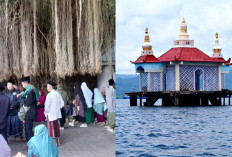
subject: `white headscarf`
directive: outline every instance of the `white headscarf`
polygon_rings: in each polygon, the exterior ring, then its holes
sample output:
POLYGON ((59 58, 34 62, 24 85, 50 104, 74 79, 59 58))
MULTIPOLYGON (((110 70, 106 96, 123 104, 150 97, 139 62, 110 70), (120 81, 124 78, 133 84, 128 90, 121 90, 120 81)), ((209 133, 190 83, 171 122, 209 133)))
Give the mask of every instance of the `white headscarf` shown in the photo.
POLYGON ((0 135, 0 157, 11 157, 11 150, 7 143, 1 134, 0 135))
POLYGON ((91 108, 92 106, 92 100, 93 92, 88 88, 86 83, 84 81, 81 85, 81 87, 85 100, 86 103, 88 108, 91 108))

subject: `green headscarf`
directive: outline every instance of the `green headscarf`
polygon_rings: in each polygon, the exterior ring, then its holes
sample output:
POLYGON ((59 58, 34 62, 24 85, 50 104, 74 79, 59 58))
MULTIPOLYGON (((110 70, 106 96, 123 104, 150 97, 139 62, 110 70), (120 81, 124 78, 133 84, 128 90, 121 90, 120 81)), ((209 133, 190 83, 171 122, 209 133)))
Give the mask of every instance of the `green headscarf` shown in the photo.
POLYGON ((33 155, 36 155, 36 157, 58 157, 59 151, 56 145, 55 144, 54 140, 49 136, 48 131, 45 125, 42 124, 35 127, 35 136, 30 139, 27 144, 28 146, 28 153, 29 157, 33 157, 33 155))
POLYGON ((33 86, 34 91, 35 89, 36 99, 38 102, 40 95, 36 87, 32 85, 28 85, 26 88, 26 90, 22 95, 22 96, 24 99, 27 93, 32 87, 33 86))

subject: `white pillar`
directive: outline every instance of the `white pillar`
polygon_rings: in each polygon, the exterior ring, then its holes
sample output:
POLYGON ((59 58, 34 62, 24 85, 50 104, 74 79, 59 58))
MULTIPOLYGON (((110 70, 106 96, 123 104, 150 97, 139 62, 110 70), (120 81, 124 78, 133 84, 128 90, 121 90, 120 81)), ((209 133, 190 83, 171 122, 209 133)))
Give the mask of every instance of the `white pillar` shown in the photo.
POLYGON ((219 68, 218 71, 218 90, 221 91, 221 65, 217 67, 219 68))
POLYGON ((142 79, 141 81, 142 77, 141 79, 141 73, 139 73, 139 83, 140 91, 142 91, 142 79))
POLYGON ((102 73, 97 75, 97 80, 98 88, 100 91, 103 87, 107 87, 108 85, 108 80, 113 78, 116 82, 115 75, 115 71, 112 77, 112 74, 111 67, 107 65, 108 66, 102 66, 102 73))
POLYGON ((224 79, 223 84, 224 82, 223 87, 225 89, 226 89, 225 85, 226 81, 226 74, 224 72, 223 76, 224 74, 223 79, 224 79))
POLYGON ((176 87, 176 91, 180 91, 180 75, 179 68, 179 64, 175 64, 175 79, 176 87))

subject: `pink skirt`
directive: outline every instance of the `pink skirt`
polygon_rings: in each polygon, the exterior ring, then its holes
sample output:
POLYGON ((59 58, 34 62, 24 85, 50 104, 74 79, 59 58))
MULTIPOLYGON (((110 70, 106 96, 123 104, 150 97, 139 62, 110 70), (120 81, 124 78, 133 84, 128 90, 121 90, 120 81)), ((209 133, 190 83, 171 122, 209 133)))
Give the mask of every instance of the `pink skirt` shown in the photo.
POLYGON ((38 114, 37 119, 34 120, 37 122, 45 122, 44 108, 39 108, 38 110, 38 114))
POLYGON ((97 121, 100 122, 105 122, 105 118, 104 115, 101 115, 97 114, 97 121))

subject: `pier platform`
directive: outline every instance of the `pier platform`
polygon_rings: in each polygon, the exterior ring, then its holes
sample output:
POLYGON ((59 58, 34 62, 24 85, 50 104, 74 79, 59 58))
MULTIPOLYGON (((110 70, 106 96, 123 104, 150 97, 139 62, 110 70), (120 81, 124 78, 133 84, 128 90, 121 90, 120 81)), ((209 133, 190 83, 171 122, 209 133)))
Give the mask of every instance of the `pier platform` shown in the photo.
POLYGON ((228 105, 232 104, 230 98, 231 100, 232 91, 228 90, 224 90, 220 91, 168 91, 148 92, 140 92, 124 93, 130 97, 130 106, 136 106, 138 105, 137 101, 138 101, 137 97, 139 97, 139 106, 154 106, 154 105, 158 99, 162 99, 162 106, 210 106, 208 105, 217 106, 223 105, 227 104, 225 102, 226 98, 228 98, 228 105), (146 102, 142 103, 142 98, 146 96, 146 102))

